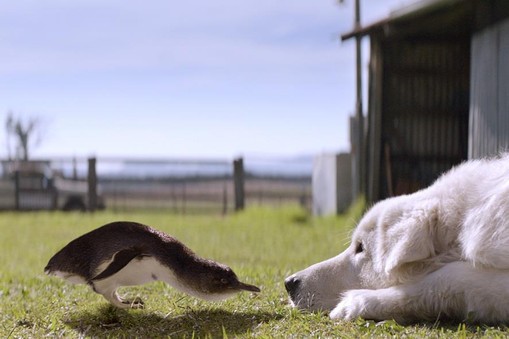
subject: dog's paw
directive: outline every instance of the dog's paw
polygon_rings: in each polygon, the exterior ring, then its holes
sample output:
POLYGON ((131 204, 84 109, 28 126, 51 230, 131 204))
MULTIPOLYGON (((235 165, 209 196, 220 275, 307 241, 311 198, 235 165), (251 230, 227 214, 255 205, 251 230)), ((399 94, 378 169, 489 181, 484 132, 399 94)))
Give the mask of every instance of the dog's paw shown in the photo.
POLYGON ((363 318, 369 318, 372 310, 377 302, 376 297, 373 290, 351 290, 344 293, 340 303, 330 312, 330 318, 334 320, 345 320, 349 321, 354 320, 360 317, 363 318))

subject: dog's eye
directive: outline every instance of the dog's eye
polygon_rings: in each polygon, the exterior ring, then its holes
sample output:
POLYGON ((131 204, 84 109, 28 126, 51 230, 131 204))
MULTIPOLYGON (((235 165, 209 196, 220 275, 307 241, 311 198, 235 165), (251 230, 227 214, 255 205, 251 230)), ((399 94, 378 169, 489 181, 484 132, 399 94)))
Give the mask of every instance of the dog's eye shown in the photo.
POLYGON ((356 247, 355 254, 359 254, 359 253, 363 252, 364 249, 363 246, 362 242, 359 242, 356 247))

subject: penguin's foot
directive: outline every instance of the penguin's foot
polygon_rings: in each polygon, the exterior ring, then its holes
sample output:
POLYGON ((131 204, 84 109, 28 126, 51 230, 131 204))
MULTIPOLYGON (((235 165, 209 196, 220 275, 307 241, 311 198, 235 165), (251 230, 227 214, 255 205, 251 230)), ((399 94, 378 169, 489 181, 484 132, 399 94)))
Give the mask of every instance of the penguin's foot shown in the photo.
POLYGON ((133 300, 127 300, 120 297, 116 291, 116 289, 104 291, 98 291, 96 287, 95 291, 100 294, 106 299, 113 305, 119 308, 124 309, 140 309, 144 308, 144 303, 138 296, 133 300))
POLYGON ((120 299, 122 304, 127 306, 128 308, 137 309, 143 309, 144 307, 144 302, 138 297, 136 297, 133 301, 125 300, 120 299))

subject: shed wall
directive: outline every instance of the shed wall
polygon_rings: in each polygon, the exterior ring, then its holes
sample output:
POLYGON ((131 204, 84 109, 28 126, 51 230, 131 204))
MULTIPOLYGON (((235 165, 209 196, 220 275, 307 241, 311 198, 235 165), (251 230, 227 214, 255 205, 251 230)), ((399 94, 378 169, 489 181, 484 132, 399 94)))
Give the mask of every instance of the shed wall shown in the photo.
MULTIPOLYGON (((379 200, 389 196, 410 193, 429 185, 442 173, 467 157, 468 138, 469 84, 470 50, 469 42, 464 40, 403 39, 394 41, 386 40, 372 45, 381 55, 372 56, 378 63, 382 62, 383 66, 373 64, 370 95, 375 99, 370 104, 370 123, 379 123, 379 130, 375 125, 370 130, 370 147, 374 147, 379 156, 379 172, 368 174, 378 176, 378 183, 372 184, 373 191, 368 200, 379 200), (381 101, 381 107, 377 107, 377 101, 381 101), (381 76, 381 87, 377 83, 381 76), (376 119, 376 113, 381 117, 376 119)), ((376 161, 376 157, 371 155, 371 161, 376 161)))
POLYGON ((472 41, 472 55, 471 66, 472 72, 471 89, 469 139, 469 158, 477 158, 495 155, 500 152, 509 150, 509 19, 489 27, 475 34, 472 41))

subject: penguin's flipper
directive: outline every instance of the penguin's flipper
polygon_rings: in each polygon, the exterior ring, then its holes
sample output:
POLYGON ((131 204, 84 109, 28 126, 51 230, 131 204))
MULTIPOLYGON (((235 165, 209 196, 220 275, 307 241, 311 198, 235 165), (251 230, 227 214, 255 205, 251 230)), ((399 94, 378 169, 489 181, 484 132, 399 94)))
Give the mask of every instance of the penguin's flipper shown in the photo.
POLYGON ((113 275, 119 271, 127 265, 130 261, 139 256, 147 256, 142 253, 141 249, 134 247, 122 250, 114 254, 113 259, 109 264, 106 269, 105 269, 95 277, 91 279, 91 281, 100 280, 107 278, 113 275))

